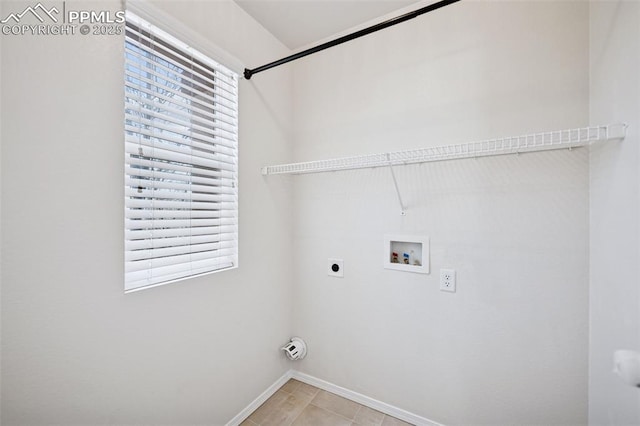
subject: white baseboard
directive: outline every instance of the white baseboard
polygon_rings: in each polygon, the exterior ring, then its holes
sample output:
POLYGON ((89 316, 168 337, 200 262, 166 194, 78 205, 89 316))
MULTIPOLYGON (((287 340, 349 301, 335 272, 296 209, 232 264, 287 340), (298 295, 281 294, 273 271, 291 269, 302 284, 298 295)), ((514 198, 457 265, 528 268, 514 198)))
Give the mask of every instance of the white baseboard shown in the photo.
POLYGON ((292 370, 292 378, 340 396, 388 415, 418 426, 444 426, 439 423, 425 418, 391 405, 334 384, 298 371, 292 370))
POLYGON ((353 391, 323 380, 295 370, 289 370, 273 384, 230 421, 226 426, 237 426, 248 417, 283 385, 292 378, 340 396, 388 415, 418 426, 444 426, 439 423, 420 416, 399 408, 353 391))
POLYGON ((293 376, 293 370, 289 370, 282 376, 278 379, 266 390, 232 419, 228 422, 226 426, 238 426, 246 419, 279 389, 293 376))

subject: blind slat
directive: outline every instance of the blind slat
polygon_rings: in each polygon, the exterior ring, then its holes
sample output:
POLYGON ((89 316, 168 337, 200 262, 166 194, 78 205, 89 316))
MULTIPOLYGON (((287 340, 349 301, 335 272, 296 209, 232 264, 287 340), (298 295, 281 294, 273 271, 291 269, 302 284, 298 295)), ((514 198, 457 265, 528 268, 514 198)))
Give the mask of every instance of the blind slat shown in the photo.
POLYGON ((216 238, 223 233, 235 234, 237 231, 237 226, 225 226, 224 229, 219 229, 223 227, 203 227, 202 229, 192 228, 151 229, 129 231, 125 236, 125 246, 131 245, 131 249, 150 248, 157 244, 154 240, 158 239, 158 248, 161 240, 163 244, 172 243, 169 241, 165 242, 167 238, 190 237, 199 237, 204 236, 208 238, 216 238))
MULTIPOLYGON (((204 93, 194 93, 190 85, 186 84, 176 84, 159 86, 159 80, 166 80, 166 83, 170 83, 170 78, 165 75, 154 73, 145 72, 145 70, 138 68, 141 64, 132 65, 131 61, 127 61, 128 68, 125 69, 126 86, 134 88, 148 88, 155 92, 167 94, 170 98, 174 97, 179 100, 186 100, 192 102, 194 107, 207 108, 209 104, 218 107, 223 107, 222 111, 233 117, 237 109, 235 104, 220 96, 214 96, 204 93)), ((150 67, 153 63, 146 62, 150 67)))
POLYGON ((211 137, 199 134, 182 134, 177 132, 177 128, 172 129, 165 125, 167 132, 161 132, 164 128, 158 127, 158 129, 153 129, 153 120, 142 120, 137 117, 129 115, 126 111, 125 116, 127 123, 136 123, 137 126, 130 124, 125 124, 125 130, 127 133, 127 139, 136 145, 140 139, 147 138, 152 138, 163 143, 172 143, 186 145, 192 144, 193 142, 207 144, 207 148, 220 146, 229 148, 223 152, 230 152, 233 156, 234 148, 237 142, 235 138, 231 139, 222 136, 211 133, 215 137, 211 137), (142 124, 151 127, 151 129, 140 127, 142 124))
MULTIPOLYGON (((156 170, 168 173, 195 175, 205 178, 213 177, 212 178, 231 180, 235 180, 235 171, 217 170, 202 168, 195 168, 188 165, 181 165, 177 163, 166 163, 168 162, 150 158, 144 158, 136 156, 129 156, 127 164, 125 164, 125 172, 128 173, 133 169, 143 168, 149 170, 156 170)), ((129 152, 126 154, 131 154, 134 152, 129 152)))
MULTIPOLYGON (((224 144, 224 141, 231 141, 226 145, 231 146, 237 141, 236 135, 229 132, 225 131, 220 127, 215 127, 203 130, 193 126, 167 121, 165 116, 145 110, 135 110, 128 108, 125 112, 125 116, 126 122, 139 124, 136 126, 129 123, 129 130, 135 132, 146 128, 139 125, 141 124, 147 126, 153 129, 164 130, 177 134, 179 136, 184 136, 205 142, 216 144, 224 144), (217 139, 225 139, 221 142, 217 139)), ((157 133, 151 133, 152 136, 157 136, 157 133)), ((178 142, 184 142, 180 137, 178 142)))
POLYGON ((192 277, 214 272, 221 271, 234 267, 235 263, 233 257, 223 257, 215 259, 193 262, 186 266, 183 264, 160 268, 155 269, 155 276, 148 271, 138 271, 125 274, 125 291, 129 291, 192 277))
POLYGON ((152 189, 138 189, 126 188, 124 193, 132 199, 129 200, 131 208, 145 208, 182 209, 186 208, 197 209, 217 209, 220 202, 236 202, 235 194, 222 194, 218 193, 206 194, 195 194, 191 192, 163 191, 152 189))
MULTIPOLYGON (((198 69, 193 69, 174 64, 174 60, 165 56, 156 54, 152 56, 148 55, 144 55, 134 49, 129 49, 126 55, 126 61, 131 64, 141 64, 140 67, 135 67, 138 71, 167 78, 176 84, 185 84, 195 92, 200 91, 220 97, 234 104, 233 95, 227 90, 223 89, 222 85, 217 84, 214 86, 211 85, 218 80, 213 76, 200 73, 198 69), (147 68, 148 64, 154 65, 147 68)), ((135 41, 131 41, 132 45, 142 50, 144 47, 135 41)))
POLYGON ((209 58, 190 48, 185 44, 173 38, 173 37, 161 30, 152 26, 148 23, 141 20, 137 25, 131 21, 138 19, 134 14, 129 14, 128 21, 134 24, 126 27, 128 41, 140 41, 140 37, 144 38, 146 43, 144 51, 164 52, 173 57, 173 60, 180 63, 187 64, 198 70, 203 75, 211 75, 211 68, 216 68, 216 72, 215 77, 233 88, 237 88, 237 77, 235 73, 216 63, 209 58), (167 48, 166 44, 174 45, 174 48, 167 48), (175 46, 182 47, 184 49, 175 49, 175 46), (199 59, 206 63, 200 63, 199 59), (198 60, 193 56, 198 56, 198 60), (142 26, 148 27, 143 29, 142 26))
POLYGON ((125 261, 132 262, 141 260, 158 259, 164 259, 170 256, 183 255, 187 253, 193 254, 205 252, 210 252, 214 250, 226 249, 235 247, 236 242, 233 240, 227 240, 225 241, 207 243, 197 243, 190 241, 186 241, 186 244, 169 247, 144 249, 128 250, 125 257, 125 261))
MULTIPOLYGON (((207 123, 193 115, 199 111, 195 110, 191 110, 189 118, 173 113, 166 114, 161 108, 150 109, 150 103, 142 102, 132 102, 132 98, 128 98, 127 105, 131 107, 125 110, 125 118, 135 122, 140 119, 155 120, 164 124, 169 130, 178 132, 187 130, 189 136, 205 135, 212 134, 230 140, 235 141, 236 137, 231 126, 220 121, 216 122, 211 120, 207 123)), ((210 143, 218 143, 214 138, 210 143)))
MULTIPOLYGON (((223 163, 229 163, 233 164, 235 160, 234 156, 217 151, 215 145, 206 146, 206 150, 195 147, 199 144, 193 142, 189 135, 184 135, 184 139, 177 139, 178 142, 171 141, 163 137, 166 133, 162 131, 165 126, 157 126, 160 132, 156 133, 147 131, 139 131, 139 135, 147 135, 151 137, 136 137, 133 135, 128 135, 126 142, 134 144, 138 146, 144 146, 152 148, 158 148, 191 156, 223 163)), ((132 130, 132 126, 125 126, 126 131, 132 132, 137 130, 132 130)), ((146 124, 153 120, 139 120, 139 123, 146 124)))
POLYGON ((211 119, 216 124, 224 123, 232 129, 235 125, 235 117, 230 117, 220 113, 215 110, 211 111, 207 109, 195 108, 188 104, 180 103, 174 103, 174 99, 165 95, 144 90, 135 89, 126 91, 126 99, 127 104, 138 104, 148 107, 154 107, 159 111, 187 119, 196 121, 208 125, 212 125, 211 119), (160 106, 156 101, 155 105, 152 101, 160 97, 164 102, 160 106))
POLYGON ((201 219, 197 218, 185 219, 163 220, 125 219, 125 240, 137 238, 135 236, 129 237, 129 233, 135 233, 140 231, 155 230, 155 232, 167 232, 167 235, 158 234, 159 237, 179 234, 169 234, 175 230, 186 229, 195 232, 202 228, 212 227, 226 225, 231 225, 236 223, 233 217, 222 217, 224 218, 201 219))
MULTIPOLYGON (((131 179, 137 179, 143 177, 170 182, 186 184, 198 184, 206 186, 212 186, 215 181, 215 186, 219 188, 218 190, 227 193, 231 193, 231 190, 226 188, 233 188, 233 181, 227 177, 203 176, 199 176, 189 172, 194 169, 188 169, 188 171, 166 171, 157 169, 150 165, 146 166, 139 165, 139 166, 127 168, 126 175, 131 177, 131 179)), ((127 184, 131 183, 129 178, 127 184)))
POLYGON ((210 159, 194 155, 179 153, 157 147, 150 147, 140 144, 135 144, 129 142, 125 144, 125 152, 132 155, 155 160, 162 160, 166 162, 175 162, 184 165, 189 165, 196 166, 200 168, 211 169, 220 169, 234 172, 237 169, 235 164, 224 163, 210 159))
POLYGON ((236 205, 235 203, 219 203, 219 210, 209 210, 205 211, 201 210, 176 210, 160 209, 156 210, 144 209, 134 209, 126 208, 125 213, 125 218, 138 219, 175 219, 198 218, 211 218, 236 217, 236 213, 234 212, 236 205))
POLYGON ((194 261, 205 260, 211 260, 220 257, 226 258, 234 254, 236 248, 228 248, 224 249, 215 249, 208 251, 191 253, 191 252, 186 251, 181 254, 157 258, 151 258, 143 260, 129 261, 125 261, 125 272, 131 272, 151 269, 154 274, 156 273, 155 268, 160 268, 173 265, 188 264, 194 261))
POLYGON ((168 190, 173 191, 166 197, 158 197, 161 198, 186 199, 196 199, 214 201, 213 199, 209 198, 210 194, 220 194, 235 195, 237 190, 232 186, 234 182, 227 180, 213 180, 203 183, 191 183, 187 181, 178 181, 173 178, 170 180, 163 178, 138 177, 137 170, 125 178, 125 185, 140 191, 137 193, 130 193, 125 195, 141 197, 145 197, 141 191, 144 190, 168 190), (190 197, 184 197, 184 191, 189 191, 190 197))

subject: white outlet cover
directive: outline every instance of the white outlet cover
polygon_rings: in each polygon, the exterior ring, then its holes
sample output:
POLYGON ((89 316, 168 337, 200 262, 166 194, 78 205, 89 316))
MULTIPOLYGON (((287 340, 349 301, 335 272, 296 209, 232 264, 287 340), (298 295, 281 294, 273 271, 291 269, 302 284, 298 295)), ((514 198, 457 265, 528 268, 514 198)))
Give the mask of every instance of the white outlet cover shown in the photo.
POLYGON ((453 269, 440 269, 440 290, 448 292, 456 292, 456 271, 453 269))
POLYGON ((329 276, 344 278, 344 262, 342 259, 330 258, 328 260, 327 272, 329 276))

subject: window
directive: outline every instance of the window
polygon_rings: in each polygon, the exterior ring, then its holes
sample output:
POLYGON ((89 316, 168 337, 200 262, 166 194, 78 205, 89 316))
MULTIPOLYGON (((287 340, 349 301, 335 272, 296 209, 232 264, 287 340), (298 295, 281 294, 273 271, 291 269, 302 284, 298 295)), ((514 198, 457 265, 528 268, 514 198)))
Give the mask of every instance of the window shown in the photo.
POLYGON ((237 190, 237 119, 238 103, 236 74, 127 11, 125 50, 125 291, 132 291, 236 267, 238 263, 237 190))

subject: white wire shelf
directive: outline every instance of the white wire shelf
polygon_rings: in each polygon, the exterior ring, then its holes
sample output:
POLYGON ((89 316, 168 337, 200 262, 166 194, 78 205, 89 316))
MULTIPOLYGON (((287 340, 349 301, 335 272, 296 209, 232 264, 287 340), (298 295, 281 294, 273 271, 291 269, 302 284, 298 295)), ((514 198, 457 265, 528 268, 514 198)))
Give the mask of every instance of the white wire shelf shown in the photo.
POLYGON ((623 123, 617 123, 608 125, 596 126, 539 133, 458 144, 438 146, 411 150, 330 159, 262 167, 262 175, 315 173, 342 170, 391 166, 458 159, 492 156, 575 148, 585 146, 597 141, 620 139, 625 137, 627 125, 623 123))

